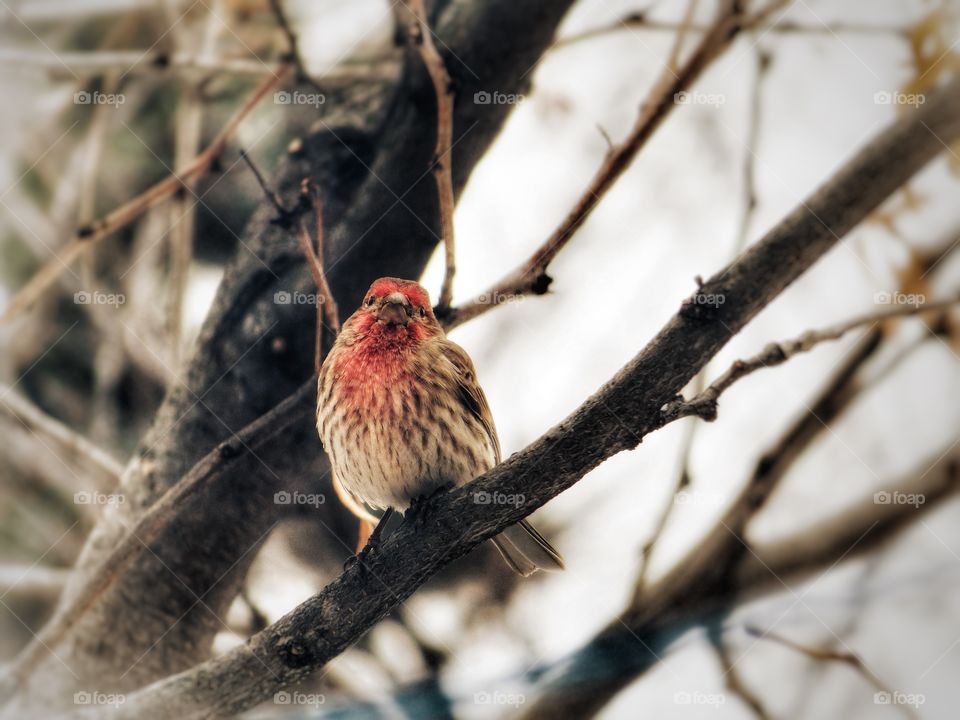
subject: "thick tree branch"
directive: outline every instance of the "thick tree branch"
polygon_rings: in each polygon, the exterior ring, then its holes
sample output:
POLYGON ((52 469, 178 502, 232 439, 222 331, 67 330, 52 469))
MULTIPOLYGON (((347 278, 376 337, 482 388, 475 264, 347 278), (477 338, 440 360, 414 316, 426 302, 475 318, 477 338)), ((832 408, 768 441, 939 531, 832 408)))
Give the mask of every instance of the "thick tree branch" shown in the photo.
MULTIPOLYGON (((690 605, 703 604, 710 608, 712 623, 722 620, 723 611, 736 603, 739 597, 756 594, 800 574, 827 567, 855 546, 856 555, 874 549, 881 540, 917 518, 912 505, 877 505, 869 501, 863 506, 855 508, 810 530, 811 541, 796 537, 784 541, 785 553, 775 555, 768 549, 761 558, 744 550, 728 555, 724 566, 713 573, 713 580, 690 588, 679 588, 676 603, 681 613, 691 611, 690 605)), ((929 335, 912 343, 885 364, 866 385, 863 369, 877 354, 887 336, 888 326, 878 324, 865 334, 813 400, 809 408, 782 435, 779 441, 762 455, 744 489, 733 503, 733 507, 753 507, 755 513, 810 445, 868 389, 895 370, 929 335)), ((569 681, 562 676, 528 709, 525 719, 548 717, 559 707, 585 713, 596 711, 659 657, 645 653, 636 667, 624 662, 622 669, 584 692, 576 690, 577 664, 573 663, 569 681)), ((577 655, 589 658, 607 648, 619 648, 619 635, 634 635, 651 644, 660 636, 656 618, 642 612, 649 604, 649 588, 640 578, 621 622, 611 623, 577 655)), ((915 472, 910 483, 894 483, 893 490, 926 494, 925 511, 934 503, 957 490, 957 475, 954 457, 943 457, 926 473, 915 472)), ((920 268, 925 272, 955 247, 953 235, 921 261, 920 268)), ((731 540, 742 533, 750 515, 743 514, 742 525, 731 527, 718 524, 715 531, 731 540)), ((932 332, 939 332, 943 323, 938 323, 932 332)), ((690 556, 697 557, 699 547, 690 556)))
MULTIPOLYGON (((425 509, 423 523, 405 523, 363 562, 357 563, 322 591, 241 647, 135 694, 115 715, 119 717, 153 717, 162 712, 187 717, 226 715, 247 708, 335 657, 443 566, 530 513, 573 484, 606 459, 635 445, 667 421, 661 410, 724 344, 768 303, 840 241, 848 231, 953 140, 960 137, 960 77, 927 98, 927 103, 886 130, 746 253, 704 285, 701 291, 726 297, 721 306, 684 305, 647 347, 574 413, 535 442, 468 485, 438 497, 425 509), (525 504, 499 506, 496 513, 472 500, 478 491, 525 495, 525 504)), ((724 531, 704 539, 694 560, 676 568, 655 585, 639 617, 661 621, 677 609, 670 607, 689 589, 714 582, 715 568, 727 568, 726 557, 737 556, 741 541, 724 531)), ((756 508, 755 488, 750 488, 724 519, 736 531, 756 508)))
POLYGON ((9 669, 10 676, 17 682, 23 682, 49 652, 64 640, 67 634, 102 595, 149 546, 157 540, 187 503, 194 501, 203 493, 210 494, 212 486, 232 479, 232 474, 245 456, 254 455, 267 443, 294 424, 303 420, 304 399, 315 395, 315 381, 311 378, 300 389, 271 411, 265 414, 210 452, 141 516, 96 570, 81 592, 72 597, 69 604, 61 606, 53 617, 32 640, 9 669))

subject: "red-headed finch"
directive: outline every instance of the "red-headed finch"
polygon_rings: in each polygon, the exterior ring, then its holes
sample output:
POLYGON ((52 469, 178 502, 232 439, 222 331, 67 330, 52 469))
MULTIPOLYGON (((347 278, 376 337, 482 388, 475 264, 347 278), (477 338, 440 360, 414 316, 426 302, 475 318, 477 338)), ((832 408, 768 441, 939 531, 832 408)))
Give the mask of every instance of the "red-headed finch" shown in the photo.
MULTIPOLYGON (((432 310, 427 291, 414 281, 383 277, 372 284, 361 306, 346 322, 320 370, 318 388, 317 428, 331 463, 335 487, 350 509, 370 522, 376 522, 376 513, 390 509, 406 511, 414 500, 430 495, 446 485, 464 485, 500 462, 500 448, 491 413, 470 358, 461 347, 447 339, 432 310)), ((562 570, 562 558, 530 524, 523 520, 492 539, 510 567, 525 576, 539 569, 562 570)))

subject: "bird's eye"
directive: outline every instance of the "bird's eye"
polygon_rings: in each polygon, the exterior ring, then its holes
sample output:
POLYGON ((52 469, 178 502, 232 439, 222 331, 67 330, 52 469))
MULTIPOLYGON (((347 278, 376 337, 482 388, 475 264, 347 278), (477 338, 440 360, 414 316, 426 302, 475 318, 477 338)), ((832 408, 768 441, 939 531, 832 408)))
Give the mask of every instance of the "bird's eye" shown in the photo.
POLYGON ((375 297, 371 295, 366 300, 366 304, 367 306, 371 306, 373 305, 375 301, 375 297))
POLYGON ((421 318, 425 317, 426 313, 424 308, 420 306, 419 311, 419 315, 421 318))

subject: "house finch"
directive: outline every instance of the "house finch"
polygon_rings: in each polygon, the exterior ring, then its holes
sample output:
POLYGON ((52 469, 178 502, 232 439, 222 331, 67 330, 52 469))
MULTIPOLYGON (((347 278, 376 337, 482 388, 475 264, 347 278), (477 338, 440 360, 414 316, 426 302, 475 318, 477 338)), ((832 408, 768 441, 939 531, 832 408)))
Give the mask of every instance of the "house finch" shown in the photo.
MULTIPOLYGON (((336 490, 351 510, 372 524, 387 509, 406 511, 414 500, 428 496, 447 485, 463 486, 501 461, 499 442, 485 395, 478 384, 473 364, 464 349, 447 339, 432 310, 427 291, 414 281, 383 277, 372 284, 360 308, 346 321, 319 374, 317 429, 330 460, 336 490)), ((561 557, 530 524, 523 520, 492 539, 510 567, 525 576, 540 568, 555 570, 564 568, 561 557)))

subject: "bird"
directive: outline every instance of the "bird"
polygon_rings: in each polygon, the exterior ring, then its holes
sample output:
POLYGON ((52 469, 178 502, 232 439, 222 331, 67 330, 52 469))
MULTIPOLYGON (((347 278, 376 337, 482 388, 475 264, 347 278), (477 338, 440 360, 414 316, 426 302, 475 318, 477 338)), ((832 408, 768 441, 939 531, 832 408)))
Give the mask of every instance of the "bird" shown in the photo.
MULTIPOLYGON (((448 487, 465 485, 500 462, 501 450, 491 411, 471 359, 464 349, 447 338, 433 310, 427 290, 415 281, 385 276, 373 282, 357 310, 344 323, 318 374, 317 430, 330 462, 335 492, 347 507, 363 521, 358 550, 367 543, 372 528, 385 513, 407 512, 420 501, 448 487)), ((565 566, 559 552, 525 519, 491 538, 508 566, 525 577, 539 569, 562 570, 565 566)))

